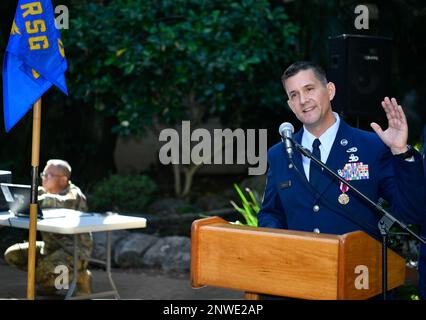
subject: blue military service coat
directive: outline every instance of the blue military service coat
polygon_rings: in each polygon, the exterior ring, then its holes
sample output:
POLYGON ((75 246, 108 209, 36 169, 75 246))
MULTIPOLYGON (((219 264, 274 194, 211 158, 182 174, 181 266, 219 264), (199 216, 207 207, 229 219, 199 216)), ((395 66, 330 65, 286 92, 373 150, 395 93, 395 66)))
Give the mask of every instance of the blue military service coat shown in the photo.
MULTIPOLYGON (((379 240, 380 235, 377 225, 381 215, 366 202, 350 190, 346 191, 350 201, 344 205, 337 200, 342 193, 340 182, 325 171, 318 190, 313 190, 307 179, 303 169, 301 154, 295 150, 293 158, 296 168, 289 168, 289 163, 282 141, 269 149, 267 181, 261 209, 258 214, 259 227, 283 228, 302 231, 341 234, 362 230, 379 240)), ((341 175, 373 201, 383 198, 391 204, 391 213, 403 222, 421 224, 426 222, 425 202, 426 189, 422 163, 420 154, 416 153, 414 162, 409 162, 392 155, 389 149, 374 132, 368 132, 351 127, 341 119, 340 125, 326 164, 330 168, 341 175)), ((295 136, 295 141, 301 142, 303 131, 303 127, 295 136)))

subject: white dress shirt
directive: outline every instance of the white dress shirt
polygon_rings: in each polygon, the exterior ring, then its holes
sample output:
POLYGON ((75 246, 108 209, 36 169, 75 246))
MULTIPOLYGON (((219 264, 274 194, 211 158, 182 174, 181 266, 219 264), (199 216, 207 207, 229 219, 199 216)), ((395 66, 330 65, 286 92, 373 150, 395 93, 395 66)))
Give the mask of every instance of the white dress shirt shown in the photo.
MULTIPOLYGON (((321 144, 319 147, 321 154, 321 162, 326 163, 331 150, 333 144, 336 137, 340 122, 340 117, 336 112, 332 112, 336 119, 335 123, 324 132, 319 138, 321 144)), ((304 125, 304 129, 302 138, 301 145, 312 152, 312 145, 316 137, 308 131, 308 130, 304 125)), ((310 159, 308 157, 302 156, 303 167, 307 178, 309 180, 310 163, 310 159)))

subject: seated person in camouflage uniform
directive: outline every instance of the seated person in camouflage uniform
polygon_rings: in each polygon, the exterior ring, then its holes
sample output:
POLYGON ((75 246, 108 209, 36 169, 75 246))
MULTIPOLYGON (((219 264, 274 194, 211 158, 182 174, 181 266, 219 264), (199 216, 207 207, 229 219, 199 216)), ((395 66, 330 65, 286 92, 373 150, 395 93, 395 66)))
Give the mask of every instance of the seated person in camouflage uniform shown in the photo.
MULTIPOLYGON (((53 293, 57 290, 55 287, 55 280, 59 275, 57 271, 55 274, 55 268, 60 265, 67 266, 69 281, 72 281, 73 275, 73 262, 74 236, 55 233, 41 232, 42 241, 36 241, 37 250, 36 281, 39 292, 48 293, 53 293)), ((81 211, 87 211, 87 207, 86 198, 79 188, 70 182, 71 171, 71 167, 66 161, 53 159, 48 161, 41 175, 42 179, 42 187, 39 187, 38 197, 38 201, 40 208, 64 208, 73 209, 81 211)), ((77 287, 76 294, 87 294, 91 293, 91 272, 87 270, 88 262, 92 252, 93 244, 91 233, 78 234, 79 252, 77 287)), ((10 264, 24 270, 27 270, 28 243, 18 243, 8 248, 5 253, 5 260, 10 264)))

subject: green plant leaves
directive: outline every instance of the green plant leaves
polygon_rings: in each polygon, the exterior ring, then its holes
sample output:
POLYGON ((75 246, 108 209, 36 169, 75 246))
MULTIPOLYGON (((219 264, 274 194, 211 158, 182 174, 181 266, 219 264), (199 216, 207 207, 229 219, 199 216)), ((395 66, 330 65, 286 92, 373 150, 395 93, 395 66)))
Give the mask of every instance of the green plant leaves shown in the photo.
POLYGON ((89 202, 91 207, 96 211, 109 211, 109 210, 125 212, 143 212, 157 188, 156 184, 150 177, 143 175, 130 176, 112 175, 107 178, 97 183, 89 194, 89 202))
POLYGON ((231 205, 243 216, 246 222, 246 225, 251 226, 257 227, 258 222, 256 216, 260 208, 256 199, 252 191, 247 188, 246 190, 249 196, 251 201, 249 201, 240 188, 237 184, 234 184, 234 187, 241 200, 242 204, 242 208, 235 203, 234 201, 230 201, 231 205))
POLYGON ((172 124, 184 118, 191 120, 189 108, 197 107, 205 120, 210 116, 220 116, 234 122, 248 107, 267 108, 281 107, 280 101, 271 98, 283 95, 279 74, 292 57, 289 47, 296 32, 295 26, 289 21, 282 4, 274 7, 266 0, 246 0, 242 2, 185 0, 167 1, 145 0, 110 0, 112 1, 74 5, 70 28, 63 36, 70 68, 67 79, 72 99, 95 103, 95 99, 100 100, 106 108, 102 110, 106 114, 117 118, 117 123, 130 123, 125 127, 118 124, 114 131, 123 134, 141 133, 152 124, 154 118, 166 124, 172 124), (186 102, 191 92, 195 92, 194 106, 189 106, 186 102), (123 105, 122 98, 125 94, 127 102, 123 105))

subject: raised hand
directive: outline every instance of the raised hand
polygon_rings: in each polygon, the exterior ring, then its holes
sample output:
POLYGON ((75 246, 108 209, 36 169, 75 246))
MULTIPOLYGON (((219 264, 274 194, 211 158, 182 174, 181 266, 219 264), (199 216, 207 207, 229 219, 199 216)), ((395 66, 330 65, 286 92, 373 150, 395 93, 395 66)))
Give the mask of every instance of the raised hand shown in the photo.
POLYGON ((398 104, 395 98, 391 98, 385 97, 381 103, 384 110, 386 114, 388 121, 388 128, 384 132, 380 126, 374 122, 370 124, 372 128, 378 135, 381 139, 391 150, 392 154, 399 154, 407 151, 408 127, 405 115, 401 105, 398 104))

